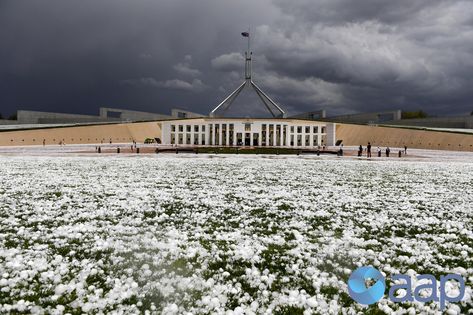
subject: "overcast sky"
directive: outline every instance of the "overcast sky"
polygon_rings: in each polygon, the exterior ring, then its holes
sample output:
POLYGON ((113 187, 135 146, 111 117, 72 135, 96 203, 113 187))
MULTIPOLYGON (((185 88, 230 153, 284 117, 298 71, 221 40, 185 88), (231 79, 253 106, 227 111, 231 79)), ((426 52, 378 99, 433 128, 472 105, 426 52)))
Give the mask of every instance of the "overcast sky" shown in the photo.
POLYGON ((246 42, 240 33, 250 28, 254 61, 254 81, 289 113, 326 109, 329 114, 334 114, 401 109, 409 110, 420 109, 436 115, 468 114, 473 110, 473 1, 437 0, 252 0, 74 0, 0 0, 0 113, 6 116, 20 109, 96 114, 100 106, 168 113, 173 106, 206 114, 242 81, 244 68, 243 58, 246 42))

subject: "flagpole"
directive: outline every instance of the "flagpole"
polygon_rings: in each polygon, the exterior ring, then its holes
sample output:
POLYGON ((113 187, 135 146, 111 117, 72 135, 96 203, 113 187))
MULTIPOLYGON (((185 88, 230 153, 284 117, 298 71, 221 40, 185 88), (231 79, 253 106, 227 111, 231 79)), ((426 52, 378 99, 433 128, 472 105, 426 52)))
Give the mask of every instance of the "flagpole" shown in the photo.
POLYGON ((248 29, 248 54, 250 54, 250 39, 251 35, 250 30, 250 26, 248 29))

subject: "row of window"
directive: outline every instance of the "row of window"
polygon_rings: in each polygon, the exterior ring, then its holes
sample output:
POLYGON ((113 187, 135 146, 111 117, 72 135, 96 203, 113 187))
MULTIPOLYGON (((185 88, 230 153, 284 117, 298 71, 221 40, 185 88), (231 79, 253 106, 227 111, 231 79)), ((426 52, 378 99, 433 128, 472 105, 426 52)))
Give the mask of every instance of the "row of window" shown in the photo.
MULTIPOLYGON (((302 131, 304 130, 304 133, 307 134, 311 133, 311 128, 312 130, 312 133, 316 134, 319 133, 319 126, 310 126, 296 126, 297 130, 296 128, 298 134, 302 134, 303 133, 302 131)), ((295 126, 291 126, 290 128, 290 132, 293 133, 294 133, 295 129, 295 126)), ((321 133, 325 133, 325 128, 326 127, 322 126, 320 131, 321 133)))
MULTIPOLYGON (((258 146, 286 146, 286 132, 282 133, 283 137, 281 140, 280 133, 270 132, 268 138, 265 130, 261 134, 261 140, 259 133, 236 133, 236 140, 234 143, 234 130, 228 132, 228 144, 227 141, 227 132, 222 129, 222 138, 219 137, 218 132, 213 136, 209 134, 207 143, 210 145, 240 145, 251 146, 249 145, 258 146)), ((206 136, 204 133, 200 134, 180 133, 171 133, 170 144, 202 145, 206 145, 206 136)), ((314 146, 323 145, 324 141, 322 138, 317 135, 297 135, 291 134, 289 138, 289 146, 314 146)))
MULTIPOLYGON (((184 132, 184 126, 187 133, 193 132, 192 131, 192 125, 177 125, 177 128, 178 132, 184 132)), ((194 132, 198 133, 199 131, 204 132, 205 132, 205 125, 193 125, 194 127, 194 132)), ((171 127, 171 132, 176 132, 176 125, 172 124, 171 127)))
MULTIPOLYGON (((184 132, 184 128, 187 133, 193 132, 197 133, 201 132, 205 132, 205 125, 177 125, 177 129, 175 124, 171 124, 171 132, 184 132)), ((319 133, 319 126, 290 126, 290 133, 295 133, 295 129, 298 134, 302 134, 304 129, 304 133, 307 134, 311 133, 311 129, 314 134, 319 133)), ((286 132, 287 125, 284 125, 262 124, 262 131, 270 130, 270 132, 275 129, 279 131, 283 128, 284 132, 286 132)), ((218 129, 220 125, 223 131, 227 129, 227 124, 214 124, 209 124, 212 131, 212 126, 215 125, 215 129, 218 129)), ((250 133, 251 129, 251 123, 245 123, 245 131, 250 133)), ((234 130, 234 124, 228 124, 229 130, 234 130)), ((322 126, 320 132, 325 134, 325 128, 326 127, 322 126)))

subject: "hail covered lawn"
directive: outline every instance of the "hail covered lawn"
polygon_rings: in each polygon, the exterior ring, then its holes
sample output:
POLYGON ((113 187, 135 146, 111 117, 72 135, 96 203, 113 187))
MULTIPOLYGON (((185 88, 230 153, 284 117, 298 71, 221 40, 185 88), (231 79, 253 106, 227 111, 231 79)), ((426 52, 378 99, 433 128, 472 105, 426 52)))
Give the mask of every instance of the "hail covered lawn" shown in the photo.
MULTIPOLYGON (((418 313, 438 313, 438 304, 407 303, 398 305, 385 298, 370 307, 360 306, 348 296, 346 282, 352 270, 361 265, 373 265, 387 275, 397 273, 441 275, 450 272, 462 273, 468 284, 464 301, 446 306, 452 314, 465 312, 473 307, 471 287, 473 275, 473 162, 365 161, 295 157, 198 157, 181 155, 150 157, 47 157, 21 156, 0 157, 0 312, 55 313, 107 312, 136 313, 222 313, 237 314, 268 313, 295 314, 418 313)), ((447 289, 451 296, 458 290, 453 283, 447 289)))

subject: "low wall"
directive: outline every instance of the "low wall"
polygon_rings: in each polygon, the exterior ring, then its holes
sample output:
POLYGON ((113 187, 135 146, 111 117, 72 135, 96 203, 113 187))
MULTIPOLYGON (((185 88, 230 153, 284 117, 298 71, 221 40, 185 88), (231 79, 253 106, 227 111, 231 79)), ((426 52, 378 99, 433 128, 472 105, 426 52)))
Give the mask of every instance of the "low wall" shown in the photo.
POLYGON ((44 140, 46 144, 58 144, 62 141, 68 144, 107 143, 111 140, 113 143, 122 142, 131 142, 134 140, 138 142, 142 142, 147 138, 161 138, 161 125, 157 122, 144 122, 142 123, 132 123, 110 124, 87 126, 61 127, 10 131, 0 131, 0 146, 27 145, 42 145, 44 140))
POLYGON ((373 146, 390 147, 402 147, 405 145, 411 148, 448 150, 465 151, 473 151, 473 134, 463 134, 450 132, 446 132, 400 128, 345 124, 337 124, 336 135, 337 140, 343 140, 343 145, 356 146, 361 145, 365 147, 369 141, 373 146))

